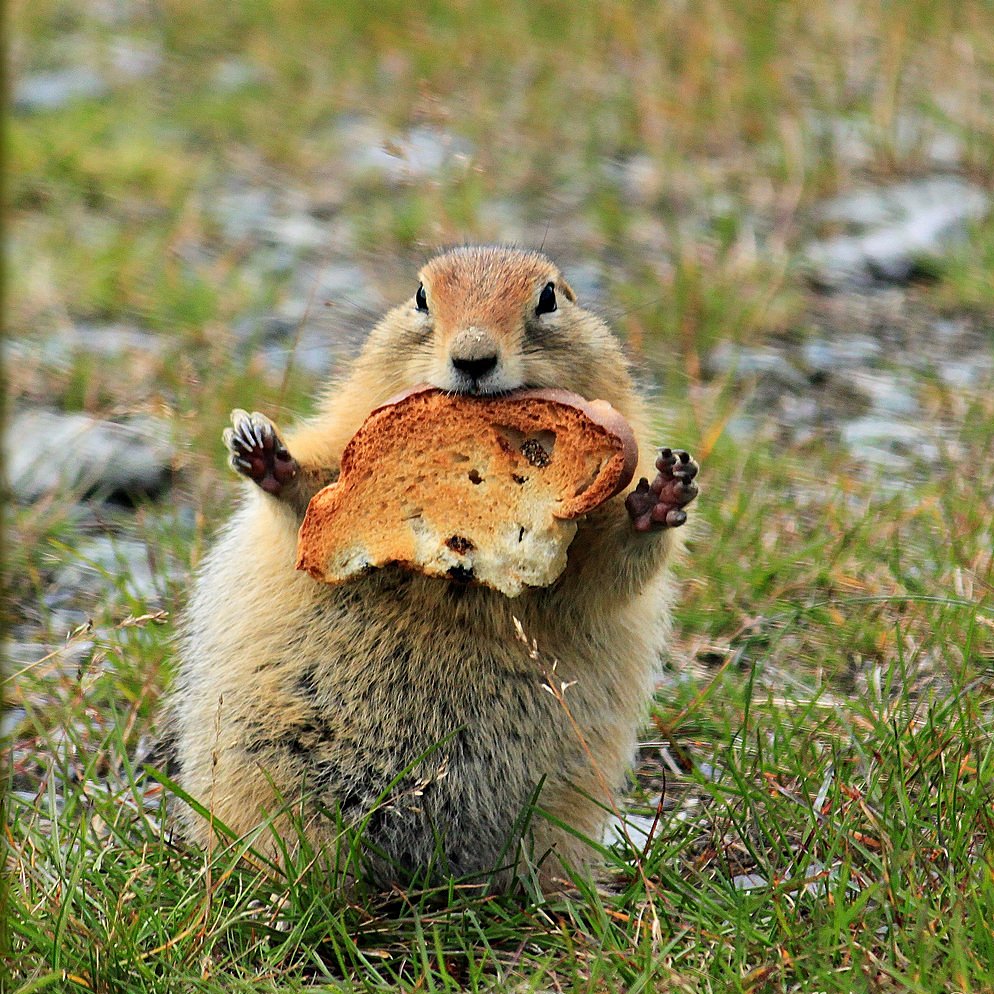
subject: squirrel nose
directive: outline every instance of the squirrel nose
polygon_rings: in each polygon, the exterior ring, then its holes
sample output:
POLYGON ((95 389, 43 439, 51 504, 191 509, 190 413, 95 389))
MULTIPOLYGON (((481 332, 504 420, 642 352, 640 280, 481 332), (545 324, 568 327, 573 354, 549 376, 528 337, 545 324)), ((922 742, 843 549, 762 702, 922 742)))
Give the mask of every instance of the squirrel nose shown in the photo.
POLYGON ((478 380, 493 370, 497 366, 498 358, 496 354, 474 358, 464 358, 452 357, 451 361, 454 368, 459 371, 466 374, 474 380, 478 380))

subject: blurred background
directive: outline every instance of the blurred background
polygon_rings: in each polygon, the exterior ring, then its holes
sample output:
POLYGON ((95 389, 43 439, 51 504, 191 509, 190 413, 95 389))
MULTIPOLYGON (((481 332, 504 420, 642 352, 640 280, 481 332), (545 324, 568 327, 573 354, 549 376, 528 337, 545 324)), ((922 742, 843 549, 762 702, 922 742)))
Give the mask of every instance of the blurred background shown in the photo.
MULTIPOLYGON (((50 825, 89 823, 101 841, 121 810, 156 804, 162 788, 131 773, 155 738, 157 707, 172 667, 174 626, 199 559, 239 493, 219 440, 233 406, 261 410, 283 426, 313 410, 316 393, 344 368, 378 314, 414 293, 418 267, 440 247, 484 241, 542 248, 558 261, 585 305, 604 316, 623 339, 658 412, 660 441, 690 449, 702 464, 702 483, 673 634, 633 798, 680 821, 661 866, 661 907, 692 888, 677 913, 684 960, 750 992, 780 974, 808 990, 922 990, 907 978, 935 971, 935 990, 990 988, 990 877, 971 871, 989 835, 994 626, 994 5, 983 0, 727 0, 450 0, 244 0, 12 0, 8 7, 4 466, 13 498, 5 521, 9 638, 1 737, 10 760, 15 870, 29 921, 53 919, 63 856, 50 825), (772 880, 830 873, 846 917, 813 898, 796 915, 814 916, 836 958, 813 955, 804 923, 793 937, 772 880), (863 969, 893 978, 895 986, 860 986, 863 969), (924 923, 909 939, 889 931, 895 921, 924 923), (712 955, 717 933, 728 939, 726 960, 712 955)), ((57 979, 71 960, 99 988, 100 971, 139 963, 113 929, 159 828, 146 824, 140 845, 124 833, 121 880, 104 875, 112 860, 94 843, 107 911, 73 911, 89 925, 23 939, 22 962, 57 979)), ((153 941, 200 975, 202 934, 173 943, 180 922, 153 941)), ((633 941, 653 964, 639 909, 610 922, 636 922, 633 941)), ((132 904, 134 935, 143 936, 156 896, 132 904)), ((229 971, 257 969, 236 944, 218 960, 229 971)), ((223 920, 207 940, 227 949, 223 920)), ((274 923, 288 913, 263 893, 274 923)))
MULTIPOLYGON (((542 247, 560 262, 584 303, 610 320, 657 399, 661 437, 692 449, 703 463, 704 494, 680 627, 684 659, 720 660, 750 618, 795 597, 934 592, 972 576, 990 596, 994 321, 994 9, 985 2, 588 2, 183 2, 31 0, 10 6, 5 461, 14 495, 12 585, 17 660, 30 661, 82 624, 159 612, 167 635, 196 561, 236 493, 218 438, 232 406, 262 409, 282 425, 312 410, 316 391, 343 368, 380 312, 411 294, 419 265, 438 248, 471 241, 542 247)), ((118 647, 135 707, 148 715, 169 667, 168 639, 145 632, 142 662, 118 647)), ((859 675, 863 658, 828 644, 788 663, 859 675)), ((876 615, 863 621, 870 657, 890 638, 876 615)))
MULTIPOLYGON (((353 349, 376 314, 410 293, 415 269, 436 247, 479 241, 541 246, 561 261, 587 304, 604 312, 653 376, 678 395, 730 371, 773 380, 780 394, 798 377, 882 368, 897 339, 953 378, 943 360, 976 360, 966 328, 982 325, 993 304, 994 222, 988 220, 994 152, 994 16, 988 3, 866 2, 548 2, 330 3, 313 0, 237 3, 34 0, 10 5, 9 354, 13 401, 95 412, 120 396, 121 378, 140 361, 148 374, 126 390, 128 403, 146 400, 207 422, 215 414, 190 394, 190 377, 210 369, 219 408, 230 363, 251 379, 322 377, 353 349)), ((798 381, 799 405, 764 394, 759 413, 813 423, 798 381)), ((865 384, 855 392, 872 406, 877 397, 865 384)))
MULTIPOLYGON (((703 463, 704 494, 681 615, 679 652, 686 660, 721 661, 752 618, 796 598, 990 590, 994 323, 994 8, 984 2, 613 2, 253 2, 237 3, 31 0, 9 6, 6 466, 16 501, 11 518, 15 663, 55 650, 53 669, 31 667, 32 674, 63 674, 66 631, 160 612, 166 635, 203 548, 235 495, 218 437, 232 406, 261 409, 283 425, 312 409, 315 392, 341 369, 379 313, 413 292, 417 267, 438 248, 472 241, 542 247, 560 262, 583 301, 616 328, 658 404, 661 436, 693 450, 703 463)), ((144 630, 111 639, 135 713, 150 715, 170 659, 167 637, 144 630), (145 639, 138 664, 127 638, 145 639)), ((853 622, 866 646, 843 651, 824 636, 783 664, 819 672, 824 665, 858 683, 866 661, 894 646, 889 620, 871 612, 853 622)))

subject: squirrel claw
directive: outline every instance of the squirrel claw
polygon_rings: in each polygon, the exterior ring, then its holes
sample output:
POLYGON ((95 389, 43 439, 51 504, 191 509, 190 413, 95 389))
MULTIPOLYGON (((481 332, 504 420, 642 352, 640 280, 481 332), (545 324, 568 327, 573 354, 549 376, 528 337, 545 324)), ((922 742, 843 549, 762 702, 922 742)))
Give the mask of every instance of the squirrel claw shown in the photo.
POLYGON ((300 469, 299 465, 289 452, 272 422, 261 413, 235 409, 231 415, 232 427, 224 430, 223 441, 229 453, 229 464, 236 472, 257 484, 262 490, 274 496, 279 496, 284 487, 296 477, 300 469))
POLYGON ((687 521, 687 513, 682 509, 695 498, 699 491, 697 485, 693 482, 699 471, 698 465, 686 451, 662 448, 655 462, 658 474, 651 484, 644 476, 626 499, 625 504, 636 531, 645 532, 681 526, 687 521))

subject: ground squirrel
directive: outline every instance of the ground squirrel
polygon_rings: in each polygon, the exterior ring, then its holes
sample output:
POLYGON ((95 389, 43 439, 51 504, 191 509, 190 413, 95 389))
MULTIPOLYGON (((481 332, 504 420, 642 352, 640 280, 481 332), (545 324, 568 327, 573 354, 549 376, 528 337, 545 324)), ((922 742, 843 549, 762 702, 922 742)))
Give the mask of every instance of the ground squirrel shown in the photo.
MULTIPOLYGON (((638 396, 619 344, 602 321, 583 309, 555 265, 542 254, 501 248, 460 248, 436 257, 423 268, 414 297, 389 312, 373 330, 347 378, 329 390, 316 417, 284 438, 266 417, 237 410, 225 437, 233 466, 253 483, 200 568, 183 625, 179 670, 168 718, 180 785, 236 832, 247 833, 269 815, 273 833, 287 832, 286 805, 318 846, 333 841, 342 823, 362 821, 380 875, 397 880, 433 867, 455 875, 485 874, 503 864, 502 885, 530 858, 547 884, 562 876, 561 860, 581 869, 591 861, 591 848, 557 821, 594 840, 603 832, 610 792, 622 787, 667 631, 672 585, 666 570, 687 505, 696 494, 696 463, 685 453, 651 447, 648 404, 638 396), (569 550, 566 570, 554 584, 510 599, 492 590, 385 568, 334 588, 294 570, 298 527, 311 495, 336 478, 340 452, 371 410, 399 391, 420 382, 467 394, 492 394, 523 387, 563 386, 589 399, 605 398, 629 421, 639 439, 646 475, 632 491, 609 501, 583 520, 569 550), (514 836, 539 786, 538 807, 521 839, 514 836), (544 688, 555 659, 555 685, 565 687, 565 706, 544 688), (516 621, 540 653, 537 661, 516 633, 516 621)), ((208 841, 209 822, 187 810, 184 825, 194 841, 208 841)))

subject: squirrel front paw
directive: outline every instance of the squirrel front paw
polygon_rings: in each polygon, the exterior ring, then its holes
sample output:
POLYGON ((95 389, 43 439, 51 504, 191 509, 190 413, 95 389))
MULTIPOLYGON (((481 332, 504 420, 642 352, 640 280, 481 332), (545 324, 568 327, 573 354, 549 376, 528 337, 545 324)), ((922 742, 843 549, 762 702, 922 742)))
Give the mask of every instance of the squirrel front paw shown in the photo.
POLYGON ((698 487, 693 481, 699 470, 698 465, 686 451, 663 448, 654 464, 659 473, 651 485, 644 476, 626 499, 625 504, 636 531, 642 532, 680 526, 686 522, 688 514, 682 509, 698 495, 698 487))
POLYGON ((232 427, 224 430, 223 441, 229 453, 229 463, 234 470, 255 483, 268 494, 279 496, 286 485, 296 478, 300 470, 300 466, 287 449, 274 425, 266 416, 256 412, 249 413, 236 408, 231 415, 232 427))

